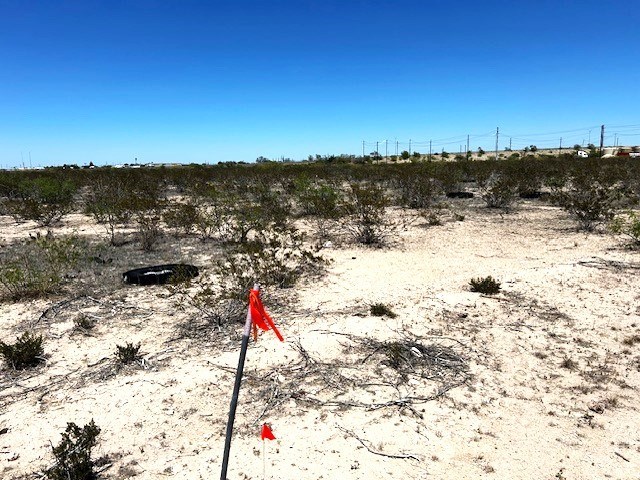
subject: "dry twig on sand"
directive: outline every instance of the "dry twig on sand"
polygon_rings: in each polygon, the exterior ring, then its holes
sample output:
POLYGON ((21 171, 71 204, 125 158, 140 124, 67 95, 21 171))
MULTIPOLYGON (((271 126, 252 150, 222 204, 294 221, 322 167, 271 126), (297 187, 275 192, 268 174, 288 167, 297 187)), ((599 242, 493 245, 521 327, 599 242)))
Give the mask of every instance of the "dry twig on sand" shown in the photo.
POLYGON ((413 459, 420 462, 420 458, 414 454, 389 454, 374 450, 361 438, 352 431, 340 426, 341 425, 335 425, 338 429, 350 437, 355 439, 368 451, 373 454, 382 456, 390 458, 401 459, 413 459))

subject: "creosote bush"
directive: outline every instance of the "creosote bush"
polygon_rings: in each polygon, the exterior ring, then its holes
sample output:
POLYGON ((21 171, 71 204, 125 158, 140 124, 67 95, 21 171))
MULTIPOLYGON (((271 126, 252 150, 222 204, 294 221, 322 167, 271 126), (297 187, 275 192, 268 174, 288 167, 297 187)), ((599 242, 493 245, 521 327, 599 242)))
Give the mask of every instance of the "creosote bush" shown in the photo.
POLYGON ((619 202, 622 197, 621 189, 616 186, 613 178, 602 175, 594 175, 587 172, 572 177, 564 188, 558 187, 553 188, 551 200, 568 212, 577 220, 581 230, 593 231, 597 225, 610 221, 614 218, 619 202))
POLYGON ((30 332, 26 332, 17 339, 16 343, 12 345, 0 341, 0 353, 3 357, 6 363, 13 369, 20 370, 36 366, 44 361, 43 356, 44 352, 43 345, 43 339, 42 335, 36 335, 30 332))
POLYGON ((391 318, 396 318, 397 314, 391 310, 388 306, 382 303, 375 303, 370 306, 370 311, 371 315, 380 317, 385 316, 391 318))
POLYGON ((633 246, 640 247, 640 217, 635 212, 629 211, 623 216, 619 216, 613 219, 610 225, 610 229, 613 233, 624 235, 630 239, 633 246))
POLYGON ((52 448, 54 459, 54 465, 43 472, 44 476, 51 480, 92 480, 97 478, 97 474, 94 469, 95 463, 91 458, 92 450, 95 447, 100 430, 92 419, 90 423, 81 428, 74 423, 68 423, 65 431, 62 435, 62 440, 58 445, 52 448))
POLYGON ((15 244, 5 250, 0 256, 0 297, 4 296, 14 300, 32 297, 41 297, 59 290, 64 283, 68 274, 73 270, 81 259, 86 256, 88 251, 86 242, 76 237, 67 237, 53 238, 49 236, 39 236, 24 243, 15 244))
POLYGON ((356 242, 366 245, 377 246, 383 244, 392 227, 387 218, 385 209, 389 204, 389 200, 384 190, 381 186, 374 184, 359 184, 353 183, 351 186, 347 201, 345 208, 349 216, 349 221, 346 227, 353 237, 356 242))
POLYGON ((497 294, 501 289, 501 284, 490 276, 482 278, 473 278, 469 283, 471 291, 489 295, 497 294))
POLYGON ((48 226, 62 219, 62 217, 73 210, 73 202, 76 189, 75 185, 70 181, 47 176, 43 176, 30 180, 25 180, 20 183, 15 196, 7 202, 6 208, 10 214, 17 218, 36 221, 40 226, 48 226))
POLYGON ((496 208, 507 209, 512 206, 517 196, 517 186, 514 180, 509 175, 493 173, 486 178, 478 181, 482 197, 488 208, 496 208))

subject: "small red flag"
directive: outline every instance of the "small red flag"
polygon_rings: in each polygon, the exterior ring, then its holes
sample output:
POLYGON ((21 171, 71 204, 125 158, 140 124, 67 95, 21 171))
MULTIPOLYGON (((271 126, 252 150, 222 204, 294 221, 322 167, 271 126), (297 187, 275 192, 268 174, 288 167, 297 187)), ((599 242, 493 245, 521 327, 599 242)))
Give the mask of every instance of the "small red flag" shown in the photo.
POLYGON ((267 439, 271 440, 275 440, 275 437, 272 432, 270 428, 267 424, 263 424, 261 432, 261 439, 263 440, 267 439))
MULTIPOLYGON (((280 332, 275 325, 273 321, 265 309, 260 298, 260 292, 256 289, 251 289, 249 295, 249 306, 251 314, 251 319, 254 325, 256 325, 264 331, 272 329, 279 340, 284 342, 284 339, 280 332)), ((254 331, 254 337, 255 335, 255 329, 254 331)))

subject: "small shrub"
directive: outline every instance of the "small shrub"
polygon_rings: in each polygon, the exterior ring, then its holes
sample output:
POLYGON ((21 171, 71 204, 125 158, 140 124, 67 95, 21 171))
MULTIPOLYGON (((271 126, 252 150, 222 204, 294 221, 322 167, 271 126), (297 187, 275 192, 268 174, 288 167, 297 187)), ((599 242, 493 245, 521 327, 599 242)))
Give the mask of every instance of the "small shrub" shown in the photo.
POLYGON ((488 208, 496 208, 507 209, 512 206, 517 196, 517 186, 514 180, 503 174, 492 174, 488 178, 478 181, 482 197, 488 208))
POLYGON ((425 220, 429 226, 442 226, 443 222, 437 212, 429 210, 424 210, 420 212, 421 215, 425 220))
POLYGON ((97 474, 94 470, 94 463, 91 458, 91 453, 97 442, 97 437, 100 432, 100 428, 96 426, 92 418, 90 423, 81 428, 74 423, 68 423, 65 431, 62 435, 62 439, 60 443, 52 449, 55 462, 53 466, 43 472, 46 478, 53 480, 92 480, 97 478, 97 474))
POLYGON ((304 215, 321 217, 327 219, 334 219, 340 216, 340 196, 338 190, 332 186, 327 184, 313 185, 305 182, 299 181, 297 186, 300 190, 298 194, 298 201, 304 215))
POLYGON ((492 276, 488 276, 483 278, 475 278, 470 281, 469 284, 471 288, 471 291, 489 295, 497 294, 501 289, 501 284, 497 281, 492 278, 492 276))
POLYGON ((356 242, 366 245, 379 245, 383 244, 391 228, 390 224, 387 220, 385 210, 390 203, 382 187, 372 184, 358 185, 360 184, 352 184, 347 203, 345 207, 350 217, 351 221, 347 224, 347 228, 356 242))
POLYGON ((390 308, 383 303, 373 303, 370 308, 371 314, 375 317, 383 317, 396 318, 398 315, 390 308))
POLYGON ((400 178, 397 181, 400 193, 400 204, 414 209, 427 208, 431 206, 440 189, 438 185, 434 179, 428 176, 428 172, 422 170, 418 170, 400 178))
POLYGON ((96 324, 95 320, 90 318, 85 315, 81 314, 81 315, 74 319, 74 329, 81 331, 88 331, 94 328, 96 324))
POLYGON ((619 216, 612 221, 610 225, 610 230, 616 234, 621 234, 631 239, 633 245, 637 247, 640 246, 640 217, 634 212, 631 211, 626 213, 625 217, 619 216))
POLYGON ((137 215, 138 237, 140 242, 140 246, 143 251, 148 252, 153 251, 155 245, 161 237, 162 233, 160 226, 160 215, 155 212, 144 212, 137 215))
POLYGON ((397 314, 391 310, 388 306, 382 303, 375 303, 370 306, 370 311, 371 315, 380 317, 385 316, 391 318, 396 318, 397 314))
POLYGON ((59 290, 65 281, 66 277, 82 258, 88 256, 87 243, 76 237, 65 237, 57 238, 39 237, 20 244, 13 245, 0 255, 0 297, 4 296, 15 300, 27 297, 41 297, 59 290))
POLYGON ((35 366, 44 361, 42 357, 44 353, 43 344, 43 339, 42 335, 37 335, 27 332, 17 338, 16 344, 11 345, 0 341, 0 353, 3 357, 6 363, 16 370, 20 370, 35 366))
POLYGON ((554 188, 551 196, 551 200, 575 217, 581 230, 593 231, 598 224, 613 220, 622 194, 620 189, 615 186, 612 179, 600 178, 587 174, 574 176, 568 183, 567 188, 554 188))
POLYGON ((632 346, 638 343, 640 343, 640 334, 636 334, 625 338, 622 342, 624 345, 628 346, 632 346))
POLYGON ((200 212, 198 206, 193 202, 190 201, 186 203, 175 203, 166 208, 163 214, 163 219, 168 228, 172 229, 177 233, 181 233, 185 235, 191 234, 195 229, 200 217, 200 212))
POLYGON ((565 357, 561 363, 560 366, 565 369, 570 370, 572 371, 577 369, 579 364, 572 359, 568 357, 565 357))
POLYGON ((117 345, 115 355, 118 362, 122 365, 124 365, 132 363, 139 359, 140 356, 139 353, 141 345, 140 343, 136 344, 130 343, 132 342, 127 342, 125 346, 117 345))
POLYGON ((260 232, 253 241, 241 244, 236 251, 231 251, 215 265, 215 272, 220 279, 219 284, 224 298, 244 301, 248 290, 257 282, 264 286, 287 288, 293 287, 303 273, 318 271, 323 261, 309 249, 304 246, 304 236, 292 227, 282 230, 270 229, 260 232))

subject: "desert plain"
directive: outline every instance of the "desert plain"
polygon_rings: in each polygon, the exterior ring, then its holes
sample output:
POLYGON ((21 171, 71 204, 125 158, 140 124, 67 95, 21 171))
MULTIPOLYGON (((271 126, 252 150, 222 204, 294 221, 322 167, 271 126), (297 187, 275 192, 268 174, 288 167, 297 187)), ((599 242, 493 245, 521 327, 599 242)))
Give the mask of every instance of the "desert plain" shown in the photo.
MULTIPOLYGON (((265 288, 264 303, 286 339, 280 343, 269 330, 249 343, 231 450, 228 478, 297 480, 346 479, 635 479, 640 478, 640 255, 623 237, 601 230, 583 232, 565 210, 538 199, 519 200, 509 211, 489 208, 477 197, 448 200, 448 210, 456 213, 434 226, 405 208, 387 207, 395 229, 383 246, 373 248, 338 239, 318 245, 318 255, 327 261, 322 274, 304 277, 292 288, 265 288), (469 280, 491 275, 502 287, 494 296, 472 292, 469 280), (267 422, 277 439, 262 441, 259 429, 267 422), (372 315, 371 305, 384 304, 391 314, 372 315)), ((198 282, 210 276, 209 268, 219 251, 216 244, 187 236, 178 240, 167 235, 148 253, 133 245, 105 248, 96 275, 52 296, 0 303, 0 340, 10 342, 27 329, 44 337, 45 362, 31 370, 15 371, 5 365, 0 373, 0 478, 35 478, 53 462, 51 447, 58 443, 68 421, 83 426, 93 419, 101 430, 93 456, 99 459, 99 479, 219 479, 229 406, 240 347, 241 323, 222 331, 203 321, 201 313, 172 288, 123 284, 122 272, 128 268, 183 261, 200 267, 198 282), (132 365, 117 367, 113 351, 127 342, 140 344, 140 358, 132 365), (93 319, 91 330, 78 329, 78 317, 93 319)), ((104 228, 87 215, 73 212, 52 228, 53 235, 73 234, 95 240, 106 237, 104 228)), ((35 224, 0 216, 2 247, 47 232, 35 224)), ((310 228, 303 218, 297 222, 301 231, 310 228)))

